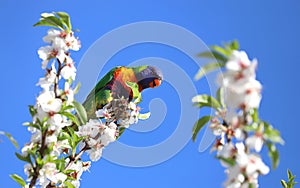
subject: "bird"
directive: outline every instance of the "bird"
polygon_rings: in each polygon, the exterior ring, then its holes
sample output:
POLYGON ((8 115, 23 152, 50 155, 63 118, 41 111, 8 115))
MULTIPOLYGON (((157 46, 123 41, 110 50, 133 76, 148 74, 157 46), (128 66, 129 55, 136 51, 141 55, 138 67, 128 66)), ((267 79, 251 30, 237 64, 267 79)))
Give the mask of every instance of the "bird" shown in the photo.
POLYGON ((113 68, 107 73, 104 76, 89 93, 83 103, 83 107, 86 109, 87 115, 87 119, 95 119, 96 117, 95 112, 103 107, 114 99, 124 98, 129 102, 133 100, 133 94, 131 88, 127 84, 127 82, 137 83, 139 92, 141 92, 145 89, 150 88, 155 88, 161 85, 163 78, 162 72, 156 67, 147 65, 133 67, 119 66, 113 68))

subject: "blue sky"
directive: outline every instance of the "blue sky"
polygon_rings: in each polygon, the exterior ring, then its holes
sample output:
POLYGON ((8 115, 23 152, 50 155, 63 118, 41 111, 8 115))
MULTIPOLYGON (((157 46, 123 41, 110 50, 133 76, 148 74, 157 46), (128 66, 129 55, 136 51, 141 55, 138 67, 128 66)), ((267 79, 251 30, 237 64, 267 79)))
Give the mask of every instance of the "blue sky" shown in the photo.
MULTIPOLYGON (((44 74, 40 67, 40 60, 37 55, 36 50, 44 44, 41 38, 46 34, 46 28, 33 28, 32 26, 39 18, 40 13, 52 11, 65 11, 70 14, 74 27, 80 29, 79 37, 82 43, 81 51, 71 53, 79 66, 84 66, 84 55, 88 56, 90 47, 101 37, 113 30, 127 24, 144 21, 157 21, 171 23, 186 29, 201 39, 207 45, 217 44, 234 39, 239 39, 242 49, 246 50, 251 58, 257 57, 259 62, 258 73, 258 78, 264 86, 260 114, 261 118, 273 124, 281 133, 286 142, 285 146, 279 146, 281 161, 279 168, 259 180, 261 187, 280 187, 280 178, 286 178, 286 169, 290 168, 296 175, 300 176, 299 160, 300 156, 298 141, 300 129, 297 120, 300 102, 296 99, 300 94, 298 73, 300 54, 298 50, 300 42, 300 3, 296 1, 261 1, 257 0, 247 1, 178 1, 88 1, 34 1, 0 0, 0 19, 1 23, 0 38, 1 43, 0 47, 2 71, 0 75, 1 83, 1 122, 0 129, 11 133, 18 141, 21 146, 29 140, 30 135, 21 123, 31 120, 26 106, 34 103, 40 89, 35 85, 39 77, 44 74)), ((197 66, 191 57, 179 50, 171 46, 153 43, 144 43, 130 46, 121 50, 115 54, 106 62, 101 62, 102 52, 99 52, 99 64, 104 65, 99 77, 115 65, 127 65, 133 63, 140 63, 167 64, 166 61, 171 62, 174 69, 183 70, 186 74, 182 75, 170 74, 170 70, 166 71, 168 81, 159 88, 145 91, 143 95, 144 99, 142 106, 146 110, 151 109, 153 116, 149 121, 142 122, 134 127, 137 130, 144 130, 138 126, 144 126, 152 131, 142 132, 128 130, 119 141, 131 146, 141 147, 152 146, 162 142, 175 132, 178 126, 185 126, 188 131, 196 119, 188 113, 194 113, 193 107, 183 112, 180 105, 191 98, 193 92, 179 90, 184 84, 179 82, 186 78, 192 81, 192 85, 196 87, 198 93, 209 93, 209 87, 205 80, 194 82, 192 79, 197 70, 197 66), (158 57, 158 59, 144 59, 149 57, 158 57), (181 115, 184 120, 179 124, 181 115), (152 100, 149 108, 147 104, 152 100)), ((220 187, 225 178, 222 167, 209 151, 198 153, 199 140, 195 143, 189 141, 185 147, 168 160, 154 166, 137 168, 118 165, 107 160, 103 159, 92 165, 91 172, 82 176, 82 187, 102 186, 119 187, 220 187)), ((0 150, 0 187, 18 187, 7 175, 17 173, 23 175, 23 163, 17 160, 14 155, 15 149, 6 138, 1 137, 0 150)), ((119 159, 128 155, 125 153, 117 153, 119 159)), ((155 152, 147 157, 154 159, 158 156, 155 152)), ((263 155, 266 162, 270 164, 265 150, 263 155)), ((108 42, 105 50, 116 44, 108 42)), ((84 95, 89 90, 85 89, 80 95, 84 95)), ((180 40, 180 36, 174 36, 174 40, 180 40)), ((176 143, 168 149, 177 148, 176 143)), ((132 156, 135 160, 141 160, 136 156, 132 156)), ((91 83, 97 81, 93 77, 91 83)), ((93 60, 97 61, 97 54, 93 60)))

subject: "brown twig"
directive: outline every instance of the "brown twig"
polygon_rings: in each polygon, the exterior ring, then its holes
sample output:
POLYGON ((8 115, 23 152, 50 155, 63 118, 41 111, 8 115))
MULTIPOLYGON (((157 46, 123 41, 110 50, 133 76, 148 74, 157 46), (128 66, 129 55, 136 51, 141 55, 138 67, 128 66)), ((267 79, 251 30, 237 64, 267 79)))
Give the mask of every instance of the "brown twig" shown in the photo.
POLYGON ((54 90, 55 98, 60 98, 60 97, 57 92, 58 84, 59 79, 61 71, 64 67, 66 65, 62 65, 62 64, 58 58, 57 59, 58 65, 58 69, 56 74, 56 78, 54 84, 54 90))
MULTIPOLYGON (((54 90, 55 98, 60 98, 57 91, 59 78, 60 76, 61 71, 64 66, 57 57, 58 66, 58 70, 56 74, 56 78, 54 82, 54 90)), ((47 149, 46 140, 47 132, 48 130, 46 129, 42 134, 41 142, 41 146, 39 150, 37 151, 39 152, 42 159, 43 159, 45 150, 47 149)), ((37 180, 39 176, 40 167, 39 166, 37 163, 37 161, 35 161, 35 167, 33 167, 34 173, 29 185, 29 188, 31 188, 35 185, 37 180)), ((42 127, 41 128, 42 130, 42 127)))
MULTIPOLYGON (((31 188, 35 185, 39 175, 40 167, 38 165, 36 159, 35 161, 35 167, 33 167, 34 173, 34 174, 30 182, 29 187, 30 188, 31 188)), ((45 141, 46 143, 46 139, 47 131, 46 129, 44 133, 42 133, 42 137, 41 147, 38 151, 40 154, 42 159, 44 156, 44 152, 47 147, 45 141)))
POLYGON ((84 149, 83 147, 79 153, 74 156, 76 157, 71 157, 71 159, 65 168, 65 170, 69 170, 67 169, 70 168, 74 163, 80 159, 84 152, 90 149, 91 149, 90 146, 89 147, 87 143, 85 143, 84 149))

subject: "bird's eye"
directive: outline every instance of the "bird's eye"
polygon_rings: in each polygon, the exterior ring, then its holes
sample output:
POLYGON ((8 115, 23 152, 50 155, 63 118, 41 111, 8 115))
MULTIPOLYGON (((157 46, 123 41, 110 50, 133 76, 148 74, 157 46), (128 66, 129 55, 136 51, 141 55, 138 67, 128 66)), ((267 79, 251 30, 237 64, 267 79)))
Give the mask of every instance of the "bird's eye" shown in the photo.
POLYGON ((156 84, 156 80, 154 80, 153 83, 153 87, 158 86, 156 84))

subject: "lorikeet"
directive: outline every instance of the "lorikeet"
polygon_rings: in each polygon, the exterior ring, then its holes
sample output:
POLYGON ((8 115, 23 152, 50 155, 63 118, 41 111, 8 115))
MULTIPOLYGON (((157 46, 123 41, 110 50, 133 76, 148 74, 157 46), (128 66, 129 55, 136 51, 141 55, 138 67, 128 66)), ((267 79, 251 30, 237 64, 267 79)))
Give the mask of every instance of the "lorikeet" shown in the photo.
POLYGON ((140 92, 147 88, 152 88, 156 87, 160 85, 163 78, 161 71, 155 67, 151 66, 146 66, 130 67, 120 66, 112 69, 98 82, 94 89, 92 89, 83 104, 87 112, 88 119, 95 118, 95 112, 100 109, 108 103, 114 99, 123 97, 129 101, 133 100, 132 99, 132 91, 130 87, 128 87, 126 83, 127 81, 137 83, 139 87, 140 92))

